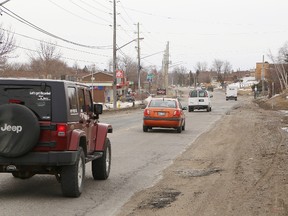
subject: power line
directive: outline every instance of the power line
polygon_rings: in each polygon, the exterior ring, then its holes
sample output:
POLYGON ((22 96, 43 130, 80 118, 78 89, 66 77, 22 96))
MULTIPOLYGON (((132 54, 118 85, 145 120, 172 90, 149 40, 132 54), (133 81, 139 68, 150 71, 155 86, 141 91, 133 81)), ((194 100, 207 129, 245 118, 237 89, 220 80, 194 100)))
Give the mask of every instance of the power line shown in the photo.
POLYGON ((101 23, 93 22, 95 21, 79 16, 79 15, 72 12, 66 9, 58 4, 57 4, 54 2, 50 0, 48 1, 53 4, 59 8, 74 16, 75 16, 81 19, 92 23, 98 25, 105 26, 109 27, 109 25, 101 23))
POLYGON ((111 14, 111 10, 110 9, 107 11, 102 10, 93 6, 94 5, 89 4, 86 2, 82 0, 79 0, 79 1, 88 6, 103 13, 107 14, 111 14))
POLYGON ((151 16, 160 17, 167 19, 174 19, 171 17, 167 16, 163 16, 156 14, 151 13, 139 10, 126 7, 122 7, 125 8, 128 10, 133 11, 139 13, 140 13, 151 16))
POLYGON ((106 6, 101 3, 97 2, 99 1, 91 0, 104 8, 108 9, 108 10, 112 9, 106 6))
POLYGON ((76 3, 71 0, 70 2, 78 7, 91 15, 97 17, 97 18, 106 22, 110 24, 111 26, 111 21, 105 19, 101 17, 96 15, 83 7, 76 3))
MULTIPOLYGON (((38 39, 22 34, 10 31, 6 29, 0 27, 1 30, 23 37, 33 40, 41 42, 52 45, 63 48, 79 52, 88 54, 101 56, 108 57, 110 56, 108 56, 94 53, 81 50, 80 50, 73 48, 60 45, 59 45, 55 43, 49 42, 42 40, 38 39)), ((107 48, 105 49, 112 49, 111 47, 107 48)))
POLYGON ((4 6, 0 6, 6 10, 2 10, 2 12, 6 13, 7 15, 32 28, 33 28, 38 31, 49 36, 63 41, 77 46, 94 49, 100 49, 98 48, 102 46, 93 46, 80 44, 63 38, 53 34, 35 25, 21 17, 11 11, 5 7, 4 6))

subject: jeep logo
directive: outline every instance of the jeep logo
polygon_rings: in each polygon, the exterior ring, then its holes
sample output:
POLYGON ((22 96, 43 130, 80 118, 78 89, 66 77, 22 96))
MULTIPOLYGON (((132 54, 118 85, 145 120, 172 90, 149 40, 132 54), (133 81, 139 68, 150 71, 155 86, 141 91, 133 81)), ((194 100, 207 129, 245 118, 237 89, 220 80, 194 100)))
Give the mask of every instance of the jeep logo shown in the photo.
POLYGON ((9 131, 16 132, 17 134, 22 131, 22 126, 8 125, 5 123, 5 125, 1 127, 1 131, 5 132, 6 131, 11 132, 9 131))

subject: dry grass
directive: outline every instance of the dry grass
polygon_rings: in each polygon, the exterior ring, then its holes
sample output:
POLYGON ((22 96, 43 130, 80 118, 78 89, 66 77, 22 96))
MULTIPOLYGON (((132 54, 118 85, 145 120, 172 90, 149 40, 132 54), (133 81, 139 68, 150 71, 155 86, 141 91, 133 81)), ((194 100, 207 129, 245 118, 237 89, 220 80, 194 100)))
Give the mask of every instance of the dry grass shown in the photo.
POLYGON ((259 98, 254 101, 261 107, 265 109, 282 110, 288 110, 288 91, 286 91, 269 99, 265 98, 259 98))

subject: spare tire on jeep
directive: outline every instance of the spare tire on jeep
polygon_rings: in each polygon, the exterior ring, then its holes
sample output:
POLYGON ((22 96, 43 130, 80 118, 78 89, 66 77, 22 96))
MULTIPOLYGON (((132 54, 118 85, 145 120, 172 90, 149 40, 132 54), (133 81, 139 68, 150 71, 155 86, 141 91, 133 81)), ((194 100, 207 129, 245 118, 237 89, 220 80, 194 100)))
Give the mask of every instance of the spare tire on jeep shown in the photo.
POLYGON ((31 110, 23 105, 17 104, 4 104, 0 106, 0 156, 9 157, 17 157, 22 155, 26 153, 32 149, 36 144, 39 138, 40 132, 40 128, 37 117, 35 115, 31 110))

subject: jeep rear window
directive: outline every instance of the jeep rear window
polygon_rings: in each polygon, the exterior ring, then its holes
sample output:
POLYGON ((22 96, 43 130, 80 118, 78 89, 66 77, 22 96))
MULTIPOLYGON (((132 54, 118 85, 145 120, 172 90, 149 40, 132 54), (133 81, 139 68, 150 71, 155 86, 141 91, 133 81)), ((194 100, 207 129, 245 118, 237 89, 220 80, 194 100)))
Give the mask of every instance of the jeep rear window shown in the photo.
POLYGON ((0 104, 15 103, 23 105, 27 107, 31 110, 32 110, 39 120, 50 120, 51 118, 51 89, 49 86, 45 86, 45 89, 43 89, 43 86, 21 86, 12 86, 0 85, 0 104))

